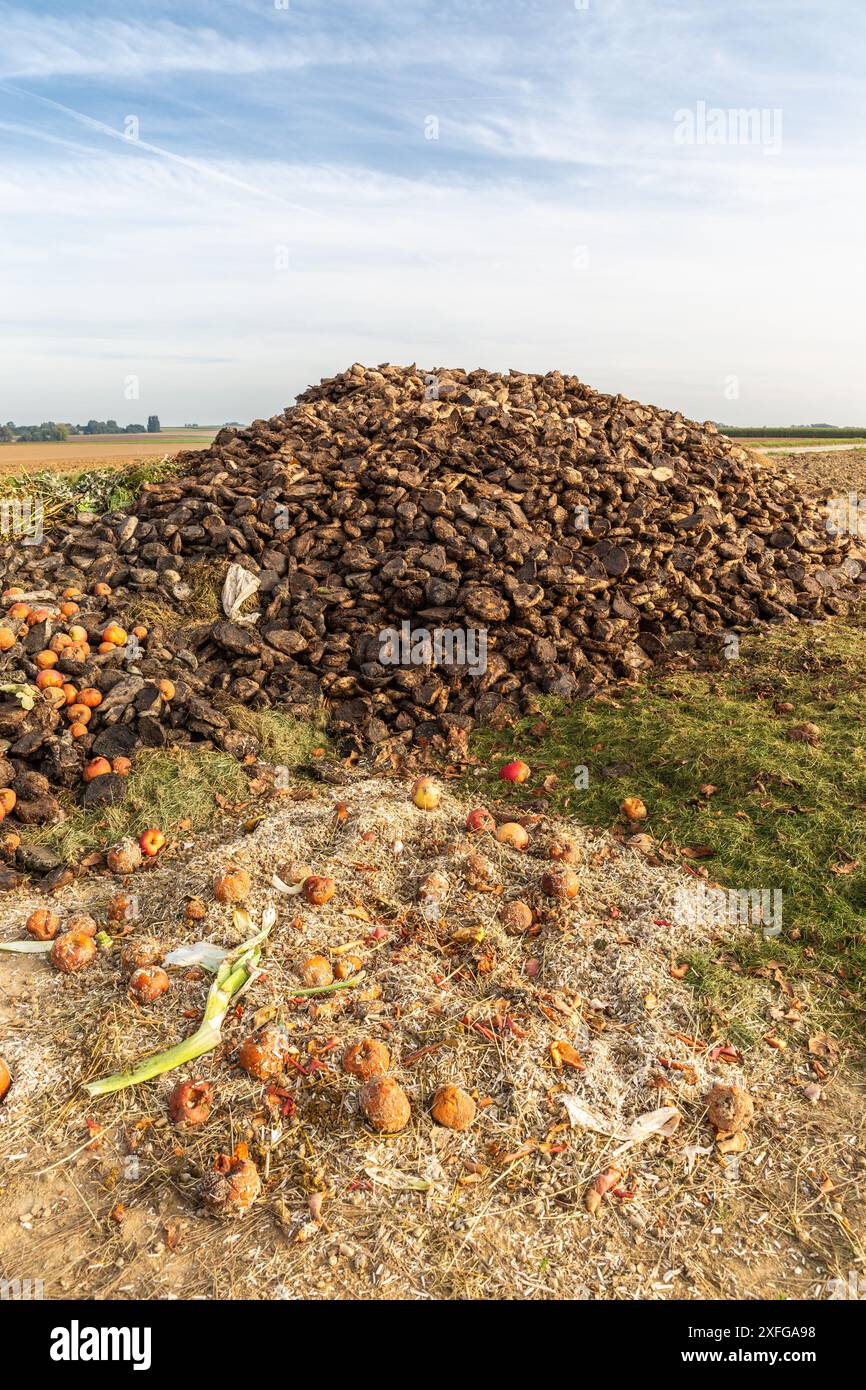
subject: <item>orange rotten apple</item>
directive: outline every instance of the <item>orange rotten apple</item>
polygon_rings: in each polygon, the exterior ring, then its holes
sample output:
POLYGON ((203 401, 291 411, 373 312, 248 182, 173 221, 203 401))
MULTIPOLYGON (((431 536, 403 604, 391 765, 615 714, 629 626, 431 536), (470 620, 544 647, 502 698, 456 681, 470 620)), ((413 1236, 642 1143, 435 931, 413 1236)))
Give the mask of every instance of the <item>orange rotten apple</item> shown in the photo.
POLYGON ((386 1075, 375 1075, 361 1087, 358 1098, 361 1110, 370 1125, 376 1130, 383 1133, 394 1133, 404 1128, 410 1119, 411 1111, 408 1098, 395 1079, 386 1075))
POLYGON ((0 807, 4 815, 10 813, 14 809, 17 802, 17 794, 10 788, 2 788, 0 791, 0 807))
POLYGON ((528 843, 529 837, 525 828, 519 822, 506 822, 499 826, 496 832, 497 841, 519 850, 525 849, 528 843))
POLYGON ((116 623, 110 623, 103 631, 101 635, 103 643, 109 643, 115 646, 123 646, 127 641, 127 632, 116 623))
POLYGON ((343 1067, 346 1071, 364 1081, 368 1080, 374 1076, 386 1074, 390 1065, 390 1055, 386 1044, 368 1037, 345 1048, 342 1058, 343 1067))
POLYGON ((277 1079, 284 1072, 291 1050, 289 1036, 286 1030, 277 1024, 269 1024, 243 1041, 238 1052, 238 1064, 253 1078, 264 1081, 277 1079))
POLYGON ((68 931, 55 938, 51 952, 51 959, 56 968, 63 973, 73 973, 87 968, 96 957, 97 948, 92 937, 82 932, 72 932, 68 931))
POLYGON ((312 905, 319 906, 326 904, 333 897, 336 885, 332 878, 318 875, 311 875, 303 881, 302 894, 306 901, 312 905))
POLYGON ((10 1070, 4 1059, 0 1056, 0 1102, 4 1099, 10 1088, 12 1078, 10 1070))
POLYGON ((41 941, 53 940, 61 923, 59 917, 49 909, 38 909, 33 911, 27 919, 25 926, 29 934, 35 939, 41 941))
POLYGON ((177 1084, 170 1095, 168 1103, 169 1116, 173 1124, 180 1129, 192 1128, 207 1122, 210 1116, 213 1103, 213 1087, 209 1081, 182 1081, 177 1084))
POLYGON ((145 1004, 154 1002, 170 988, 170 980, 164 969, 156 965, 140 967, 131 976, 129 982, 129 992, 135 997, 138 1002, 145 1004))
POLYGON ((222 903, 238 903, 248 900, 251 889, 251 882, 249 874, 240 867, 231 867, 217 874, 214 880, 214 891, 216 899, 222 903))
POLYGON ((109 774, 112 770, 111 763, 104 757, 96 757, 85 764, 82 775, 84 781, 88 783, 98 777, 109 774))
POLYGON ((203 1202, 213 1214, 225 1218, 244 1214, 255 1202, 261 1190, 261 1182, 255 1165, 248 1157, 246 1144, 239 1144, 232 1157, 223 1153, 218 1155, 211 1170, 204 1177, 200 1189, 203 1202))
POLYGON ((62 674, 51 669, 40 670, 37 676, 35 682, 37 689, 43 691, 49 688, 62 688, 64 681, 62 674))
POLYGON ((644 820, 647 816, 647 808, 641 799, 635 796, 631 796, 623 799, 620 805, 621 814, 630 820, 635 822, 644 820))
POLYGON ((329 961, 324 956, 316 955, 306 959, 301 968, 301 977, 305 986, 311 988, 327 986, 334 982, 333 971, 329 961))

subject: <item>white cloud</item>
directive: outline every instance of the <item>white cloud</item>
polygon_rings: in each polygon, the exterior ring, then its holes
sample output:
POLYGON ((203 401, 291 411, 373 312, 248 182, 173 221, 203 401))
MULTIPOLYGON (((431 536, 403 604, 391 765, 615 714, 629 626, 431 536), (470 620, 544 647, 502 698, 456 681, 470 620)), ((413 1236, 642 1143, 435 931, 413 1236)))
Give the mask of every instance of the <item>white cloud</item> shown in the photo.
MULTIPOLYGON (((566 202, 504 184, 484 186, 274 164, 226 165, 222 172, 296 197, 324 216, 307 219, 158 159, 75 161, 56 172, 50 207, 45 211, 40 175, 23 164, 5 171, 0 192, 11 231, 5 294, 7 412, 17 419, 50 413, 58 418, 129 413, 121 388, 130 372, 142 378, 142 404, 166 420, 244 418, 281 409, 309 381, 358 359, 573 370, 594 384, 717 419, 854 418, 861 373, 849 257, 860 255, 854 223, 838 255, 815 262, 804 277, 799 244, 786 246, 772 208, 738 220, 660 209, 633 221, 597 208, 575 213, 566 202), (724 399, 725 378, 740 378, 741 403, 724 399), (289 270, 276 269, 277 248, 288 247, 289 270), (588 267, 576 266, 575 245, 587 246, 588 267), (832 378, 825 369, 828 348, 835 354, 832 378)), ((807 239, 824 225, 817 212, 800 226, 807 239)))

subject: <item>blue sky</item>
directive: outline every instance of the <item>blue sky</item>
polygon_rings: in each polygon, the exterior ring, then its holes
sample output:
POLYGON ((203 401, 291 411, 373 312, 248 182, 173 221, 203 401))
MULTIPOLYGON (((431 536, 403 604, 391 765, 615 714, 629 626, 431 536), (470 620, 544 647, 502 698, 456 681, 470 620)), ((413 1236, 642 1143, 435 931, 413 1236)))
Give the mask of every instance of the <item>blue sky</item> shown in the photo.
POLYGON ((221 0, 221 4, 8 4, 0 0, 0 419, 143 418, 156 411, 164 422, 243 420, 281 410, 304 386, 357 360, 572 371, 596 386, 729 423, 866 422, 864 330, 866 105, 862 98, 866 9, 859 0, 586 0, 354 0, 221 0), (735 113, 764 112, 753 124, 735 113))

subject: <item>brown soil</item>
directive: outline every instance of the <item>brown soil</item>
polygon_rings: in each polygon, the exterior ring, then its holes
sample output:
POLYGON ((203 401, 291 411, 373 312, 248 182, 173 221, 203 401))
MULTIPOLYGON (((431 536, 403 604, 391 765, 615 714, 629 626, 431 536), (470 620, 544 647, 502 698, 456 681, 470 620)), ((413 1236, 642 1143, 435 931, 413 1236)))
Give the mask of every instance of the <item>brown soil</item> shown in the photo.
POLYGON ((0 445, 0 477, 14 477, 41 472, 66 473, 130 467, 150 459, 160 459, 181 449, 189 451, 207 447, 213 435, 206 432, 200 443, 190 438, 179 439, 174 435, 154 436, 152 440, 129 439, 122 436, 109 440, 72 440, 63 442, 17 443, 0 445))
POLYGON ((862 497, 866 497, 866 449, 835 452, 779 455, 773 458, 795 474, 805 489, 817 495, 825 494, 829 491, 833 496, 844 496, 850 491, 856 491, 862 497))

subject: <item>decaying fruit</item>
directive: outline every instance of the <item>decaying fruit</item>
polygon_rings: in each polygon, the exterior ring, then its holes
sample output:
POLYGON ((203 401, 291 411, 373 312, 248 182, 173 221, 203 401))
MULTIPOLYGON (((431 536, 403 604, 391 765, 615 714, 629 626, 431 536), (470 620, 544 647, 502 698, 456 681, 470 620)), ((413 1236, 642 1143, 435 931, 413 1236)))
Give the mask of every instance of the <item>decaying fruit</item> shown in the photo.
POLYGON ((248 1074, 256 1079, 264 1081, 278 1078, 284 1072, 290 1052, 289 1036, 285 1029, 279 1025, 271 1022, 243 1041, 238 1052, 238 1063, 248 1074))
POLYGON ((136 916, 136 900, 125 893, 115 893, 109 901, 107 912, 109 921, 114 924, 123 924, 133 921, 136 916))
POLYGON ((302 894, 305 900, 312 905, 319 906, 326 904, 334 895, 336 885, 333 879, 325 876, 311 875, 303 881, 302 894))
POLYGON ((203 1202, 213 1214, 226 1218, 243 1214, 254 1204, 261 1190, 261 1184, 256 1167, 247 1155, 246 1145, 240 1144, 234 1155, 218 1154, 212 1169, 203 1178, 200 1190, 203 1202))
POLYGON ((75 913, 70 916, 66 923, 66 929, 68 932, 79 933, 92 937, 96 936, 98 929, 98 925, 96 921, 90 914, 82 913, 75 913))
POLYGON ((185 915, 188 920, 196 921, 201 920, 205 917, 207 910, 206 905, 202 899, 198 897, 193 897, 188 899, 185 908, 185 915))
POLYGON ((419 901, 440 903, 444 901, 448 894, 450 887, 449 879, 444 873, 434 870, 423 877, 418 884, 417 895, 419 901))
POLYGON ((514 900, 504 905, 501 910, 499 916, 500 923, 509 933, 516 934, 529 930, 533 923, 533 914, 531 908, 521 900, 514 900))
POLYGON ((547 871, 542 875, 541 886, 545 895, 559 901, 566 901, 572 899, 577 895, 579 888, 579 880, 576 874, 570 869, 566 867, 558 867, 547 871))
POLYGON ((131 972, 144 967, 158 964, 163 960, 164 950, 162 943, 153 936, 144 936, 127 942, 123 947, 121 953, 121 964, 124 969, 131 972))
POLYGON ((112 770, 110 761, 103 757, 98 757, 91 760, 85 765, 82 775, 84 781, 88 783, 98 777, 109 774, 112 770))
POLYGON ((285 884, 289 886, 295 886, 314 876, 310 865, 303 861, 293 860, 279 865, 276 870, 277 877, 285 884))
POLYGON ((54 939, 51 954, 52 961, 56 968, 64 973, 73 973, 87 968, 96 957, 97 948, 92 937, 83 933, 76 933, 67 931, 54 939))
POLYGON ((460 1131, 471 1125, 476 1115, 476 1103, 462 1088, 455 1085, 448 1084, 439 1087, 434 1095, 431 1107, 431 1112, 434 1120, 444 1127, 460 1131))
POLYGON ((442 788, 435 779, 428 777, 421 777, 414 782, 411 792, 412 800, 417 807, 427 811, 436 809, 440 805, 442 794, 442 788))
POLYGON ((25 924, 27 932, 37 940, 44 941, 51 940, 55 937, 60 924, 60 918, 49 909, 37 909, 29 915, 25 924))
POLYGON ((527 764, 518 759, 501 766, 499 774, 500 779, 520 785, 527 780, 531 774, 531 770, 527 764))
POLYGON ((304 985, 309 988, 323 987, 331 984, 334 978, 332 967, 326 957, 319 955, 314 955, 307 959, 301 967, 300 973, 304 985))
POLYGON ((404 1128, 409 1121, 411 1112, 409 1100, 397 1081, 386 1075, 375 1075, 363 1085, 359 1093, 359 1102, 361 1110, 372 1127, 381 1133, 394 1133, 404 1128))
POLYGON ((632 822, 639 822, 647 818, 647 808, 641 799, 635 796, 631 796, 623 799, 620 805, 620 811, 622 815, 632 822))
POLYGON ((496 838, 498 842, 519 850, 525 849, 530 839, 524 826, 517 822, 505 822, 499 826, 496 832, 496 838))
POLYGON ((754 1111, 754 1104, 748 1092, 733 1084, 715 1083, 705 1098, 709 1122, 720 1132, 739 1133, 747 1127, 753 1117, 754 1111))
POLYGON ((489 889, 495 880, 495 868, 491 860, 482 854, 474 853, 467 856, 464 867, 464 877, 467 885, 477 890, 489 889))
POLYGON ((217 900, 222 903, 239 903, 247 900, 251 890, 251 882, 249 874, 243 869, 238 867, 231 867, 215 875, 214 883, 214 893, 217 900))
POLYGON ((350 1045, 344 1050, 342 1059, 344 1070, 364 1081, 374 1076, 387 1074, 390 1064, 390 1055, 387 1046, 380 1041, 367 1037, 360 1041, 350 1045))
POLYGON ((560 837, 547 844, 547 858, 561 864, 574 865, 580 861, 580 854, 577 846, 574 841, 566 837, 560 837))
POLYGON ((338 980, 345 980, 350 978, 359 972, 363 967, 363 961, 359 956, 352 954, 348 954, 341 957, 336 965, 334 973, 338 980))
POLYGON ((211 1113, 213 1102, 213 1088, 211 1083, 206 1081, 182 1081, 175 1086, 168 1100, 168 1110, 171 1121, 178 1129, 190 1129, 207 1122, 211 1113))
POLYGON ((466 830, 472 833, 494 832, 496 823, 492 815, 483 807, 473 809, 466 816, 466 830))
POLYGON ((4 1099, 10 1088, 12 1078, 10 1070, 4 1059, 0 1056, 0 1102, 4 1099))
POLYGON ((113 873, 126 874, 132 873, 142 864, 142 854, 138 843, 130 837, 126 837, 108 850, 106 858, 108 867, 113 873))
POLYGON ((135 970, 129 981, 129 991, 139 1003, 146 1004, 152 1003, 168 990, 170 986, 170 980, 166 972, 158 965, 149 965, 135 970))

